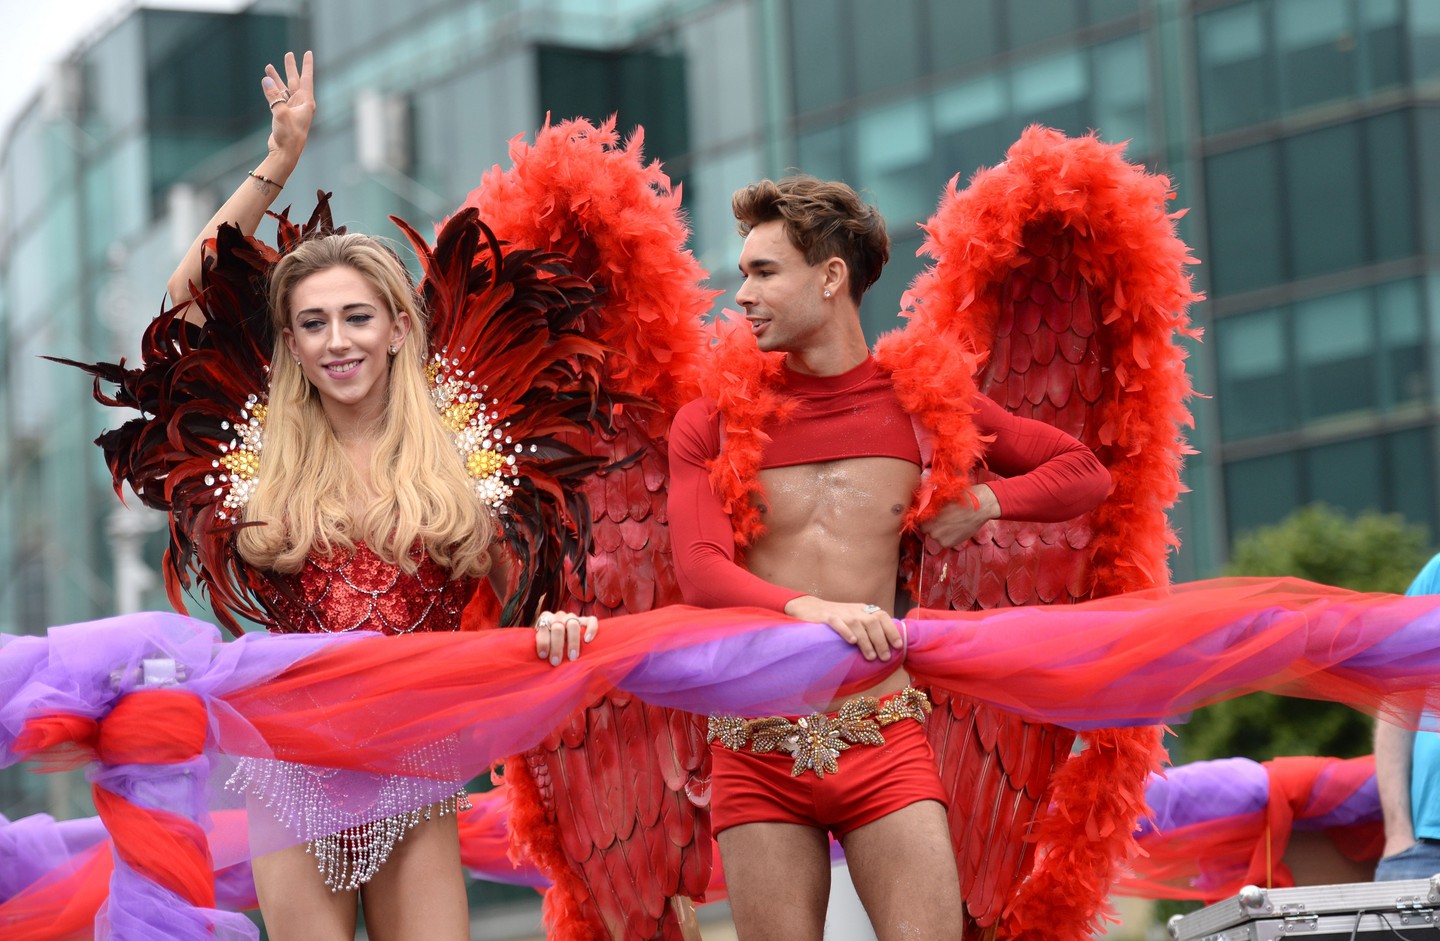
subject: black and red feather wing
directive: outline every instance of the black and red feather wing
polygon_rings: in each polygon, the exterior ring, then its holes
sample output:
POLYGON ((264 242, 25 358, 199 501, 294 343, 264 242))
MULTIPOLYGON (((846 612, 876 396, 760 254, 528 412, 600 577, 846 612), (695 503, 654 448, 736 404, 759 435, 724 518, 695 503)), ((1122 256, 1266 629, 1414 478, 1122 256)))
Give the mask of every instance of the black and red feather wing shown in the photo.
MULTIPOLYGON (((958 550, 926 553, 909 579, 921 606, 965 610, 1013 605, 1067 603, 1166 583, 1168 550, 1176 543, 1164 514, 1177 497, 1189 385, 1178 336, 1191 334, 1184 312, 1194 298, 1185 266, 1194 261, 1175 233, 1169 182, 1124 161, 1118 147, 1031 127, 996 168, 979 172, 965 191, 952 186, 927 226, 926 250, 937 262, 919 277, 908 296, 909 331, 972 347, 984 363, 975 378, 979 390, 1016 414, 1050 422, 1093 448, 1112 474, 1113 492, 1097 509, 1062 523, 993 522, 958 550)), ((1084 751, 1068 761, 1074 732, 1031 723, 964 699, 953 699, 929 728, 944 780, 952 792, 951 825, 969 920, 981 927, 1000 925, 1002 937, 1085 938, 1105 911, 1104 899, 1120 859, 1132 851, 1135 816, 1143 811, 1143 779, 1160 755, 1157 729, 1089 733, 1084 751)))
MULTIPOLYGON (((147 506, 168 512, 170 539, 163 565, 169 599, 178 610, 185 611, 185 592, 197 587, 205 593, 219 621, 235 634, 242 633, 239 617, 267 624, 270 617, 251 589, 251 577, 233 552, 232 538, 237 522, 233 504, 253 476, 258 458, 250 443, 262 423, 272 339, 265 296, 267 274, 280 254, 228 225, 219 228, 191 302, 162 312, 146 329, 142 338, 140 367, 59 360, 95 375, 95 398, 103 404, 139 413, 98 438, 118 494, 127 483, 147 506), (184 319, 192 302, 203 316, 203 326, 184 319)), ((326 194, 321 194, 315 211, 302 226, 290 222, 288 212, 277 217, 281 245, 292 245, 304 238, 335 231, 326 194)))

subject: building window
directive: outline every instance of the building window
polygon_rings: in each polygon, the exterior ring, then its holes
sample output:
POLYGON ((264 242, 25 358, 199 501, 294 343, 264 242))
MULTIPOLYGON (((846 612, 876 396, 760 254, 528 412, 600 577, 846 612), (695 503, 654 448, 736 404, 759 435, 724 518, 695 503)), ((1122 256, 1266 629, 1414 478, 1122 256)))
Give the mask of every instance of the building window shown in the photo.
POLYGON ((1393 112, 1359 122, 1335 126, 1210 157, 1206 162, 1207 196, 1212 284, 1215 294, 1229 294, 1410 255, 1417 249, 1409 112, 1393 112))
POLYGON ((1286 215, 1290 237, 1290 278, 1309 277, 1363 264, 1367 259, 1363 200, 1364 191, 1360 153, 1360 125, 1347 123, 1287 139, 1282 145, 1286 191, 1286 215))
POLYGON ((1401 514, 1408 522, 1426 525, 1434 533, 1436 522, 1435 487, 1432 429, 1416 428, 1394 433, 1370 436, 1321 445, 1301 451, 1231 462, 1225 467, 1227 523, 1232 541, 1255 528, 1276 524, 1293 511, 1310 503, 1325 503, 1347 513, 1378 512, 1401 514))
POLYGON ((1206 162, 1206 194, 1208 213, 1212 288, 1216 294, 1231 294, 1276 283, 1284 279, 1282 217, 1276 147, 1272 142, 1211 157, 1206 162))
POLYGON ((1127 152, 1132 160, 1151 151, 1148 121, 1149 81, 1148 57, 1143 35, 1135 34, 1094 48, 1091 55, 1095 71, 1094 126, 1104 139, 1111 142, 1131 141, 1127 152))
POLYGON ((1381 352, 1381 404, 1385 409, 1425 401, 1427 394, 1423 316, 1418 281, 1408 280, 1380 285, 1376 290, 1376 306, 1381 352))
POLYGON ((854 97, 848 81, 852 72, 844 52, 848 47, 845 18, 839 15, 832 0, 790 0, 790 32, 793 64, 792 79, 795 98, 795 113, 801 115, 838 104, 854 97))
MULTIPOLYGON (((850 54, 860 95, 881 91, 916 80, 921 75, 925 65, 920 38, 918 0, 887 0, 881 4, 869 0, 850 0, 849 9, 854 26, 851 36, 858 47, 850 54)), ((839 12, 831 5, 831 16, 839 12)))
POLYGON ((1013 78, 1013 101, 1017 116, 1024 124, 1034 122, 1075 134, 1084 134, 1088 125, 1087 106, 1089 95, 1089 78, 1084 53, 1078 49, 1016 66, 1013 78))
POLYGON ((1232 541, 1257 528, 1276 524, 1308 501, 1300 499, 1299 454, 1294 452, 1232 462, 1226 465, 1224 474, 1228 530, 1232 541))
POLYGON ((1197 53, 1203 129, 1208 135, 1268 120, 1273 112, 1270 72, 1265 55, 1266 46, 1264 20, 1260 3, 1252 1, 1196 16, 1197 53))
MULTIPOLYGON (((932 63, 935 70, 941 72, 994 56, 1001 51, 1000 25, 997 5, 1004 0, 975 0, 964 4, 943 0, 933 0, 929 5, 927 38, 932 63)), ((884 4, 874 4, 883 8, 884 4)))
POLYGON ((1405 82, 1405 29, 1403 19, 1402 0, 1363 0, 1357 6, 1360 62, 1360 79, 1361 91, 1366 93, 1397 86, 1405 82))
POLYGON ((1440 5, 1430 0, 1408 0, 1408 19, 1411 42, 1411 58, 1414 80, 1418 82, 1432 80, 1440 76, 1440 5))
POLYGON ((1297 362, 1300 385, 1300 417, 1302 422, 1313 422, 1357 411, 1372 410, 1376 407, 1378 380, 1370 290, 1362 290, 1315 298, 1296 305, 1294 310, 1297 362))
POLYGON ((1273 309, 1253 312, 1220 320, 1215 327, 1217 353, 1218 403, 1220 409, 1222 438, 1232 440, 1286 431, 1296 426, 1292 391, 1293 384, 1289 376, 1285 318, 1282 311, 1273 309))
POLYGON ((999 162, 1014 139, 1011 129, 1007 84, 1001 76, 989 75, 942 90, 932 97, 932 109, 935 128, 937 155, 943 171, 949 173, 960 172, 963 178, 982 166, 990 166, 999 162))
POLYGON ((1429 529, 1433 540, 1440 531, 1440 523, 1437 519, 1435 495, 1437 475, 1434 459, 1433 428, 1415 428, 1387 436, 1385 440, 1386 450, 1386 511, 1401 513, 1408 521, 1425 524, 1429 529))
POLYGON ((928 116, 922 100, 911 100, 871 111, 861 116, 856 124, 857 185, 873 192, 873 201, 892 227, 923 220, 933 212, 937 195, 936 180, 938 176, 933 165, 934 148, 928 116))
POLYGON ((1385 509, 1384 492, 1385 484, 1381 437, 1371 437, 1314 447, 1304 453, 1306 503, 1323 503, 1351 514, 1385 509))
POLYGON ((1020 47, 1075 32, 1081 27, 1081 16, 1082 4, 1071 0, 1011 0, 1006 6, 1011 47, 1020 47))
POLYGON ((1415 253, 1417 246, 1415 204, 1416 179, 1413 170, 1410 111, 1397 111, 1370 118, 1364 123, 1366 164, 1358 178, 1368 182, 1368 197, 1365 201, 1370 217, 1367 229, 1372 235, 1371 257, 1377 261, 1405 257, 1415 253))
POLYGON ((1350 19, 1347 0, 1275 0, 1275 27, 1281 108, 1286 112, 1354 95, 1355 60, 1357 44, 1350 19))

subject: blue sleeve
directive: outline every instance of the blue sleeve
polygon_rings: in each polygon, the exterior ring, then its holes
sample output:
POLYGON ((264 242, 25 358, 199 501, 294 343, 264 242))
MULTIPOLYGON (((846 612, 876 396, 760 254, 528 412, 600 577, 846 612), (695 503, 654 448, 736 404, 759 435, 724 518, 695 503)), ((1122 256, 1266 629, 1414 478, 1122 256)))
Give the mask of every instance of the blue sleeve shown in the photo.
POLYGON ((1425 565, 1405 593, 1410 596, 1431 595, 1440 594, 1440 554, 1437 554, 1425 565))

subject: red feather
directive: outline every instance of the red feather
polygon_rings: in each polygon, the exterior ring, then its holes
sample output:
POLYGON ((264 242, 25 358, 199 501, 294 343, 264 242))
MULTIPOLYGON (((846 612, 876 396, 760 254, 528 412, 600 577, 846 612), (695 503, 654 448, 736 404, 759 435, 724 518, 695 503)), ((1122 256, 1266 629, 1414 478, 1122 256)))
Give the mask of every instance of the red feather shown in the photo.
MULTIPOLYGON (((704 351, 700 324, 716 293, 703 288, 705 273, 684 246, 688 235, 680 210, 679 194, 656 164, 644 164, 640 133, 622 146, 611 121, 598 127, 579 120, 541 129, 533 144, 511 142, 512 169, 493 169, 467 200, 510 245, 561 253, 604 291, 602 303, 585 321, 585 333, 609 349, 597 381, 615 394, 658 404, 654 411, 618 408, 608 429, 566 438, 576 450, 602 458, 607 466, 580 486, 590 508, 583 561, 558 574, 547 586, 550 605, 605 617, 680 602, 665 521, 666 433, 675 410, 698 394, 694 376, 704 351)), ((547 924, 555 938, 577 938, 601 929, 616 939, 678 937, 679 926, 669 898, 702 896, 709 881, 711 844, 707 816, 691 794, 708 792, 708 755, 699 718, 610 697, 577 714, 570 728, 584 733, 558 737, 510 764, 509 774, 537 773, 551 783, 554 811, 513 816, 516 845, 549 848, 562 842, 535 831, 559 827, 566 853, 535 858, 557 886, 547 894, 547 924)))
MULTIPOLYGON (((1184 311, 1195 298, 1184 266, 1193 262, 1165 209, 1171 184, 1124 161, 1118 147, 1031 127, 1011 149, 1003 165, 980 172, 963 192, 953 182, 926 228, 925 250, 937 261, 910 288, 907 328, 885 341, 897 360, 924 358, 945 341, 989 356, 975 377, 980 389, 1016 413, 1052 422, 1094 449, 1113 474, 1111 497, 1085 517, 1060 524, 997 523, 985 527, 963 551, 932 554, 912 581, 922 605, 964 608, 1072 601, 1164 584, 1172 536, 1164 513, 1177 497, 1189 385, 1177 336, 1192 335, 1184 311)), ((1096 733, 1079 757, 1066 762, 1071 734, 982 709, 962 715, 953 705, 932 718, 930 734, 955 799, 950 810, 968 913, 979 925, 1002 924, 1001 937, 1085 938, 1106 911, 1104 899, 1119 861, 1135 851, 1131 834, 1142 803, 1144 776, 1159 759, 1155 730, 1096 733), (956 749, 957 737, 976 744, 956 749)))

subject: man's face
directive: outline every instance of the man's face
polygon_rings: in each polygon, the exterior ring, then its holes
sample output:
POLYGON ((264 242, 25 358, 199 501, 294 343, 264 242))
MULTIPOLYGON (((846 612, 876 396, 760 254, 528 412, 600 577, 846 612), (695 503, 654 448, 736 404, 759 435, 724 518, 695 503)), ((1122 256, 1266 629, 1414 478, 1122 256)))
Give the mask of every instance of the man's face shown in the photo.
POLYGON ((746 237, 739 264, 744 281, 736 293, 736 301, 744 310, 760 349, 766 351, 802 352, 820 346, 825 340, 825 329, 835 321, 831 307, 825 303, 825 266, 808 264, 802 252, 789 241, 782 221, 776 220, 756 225, 746 237))

